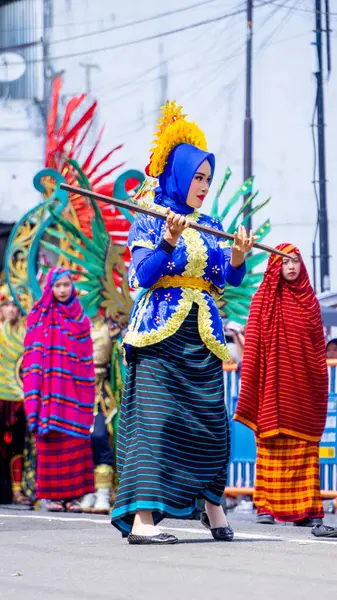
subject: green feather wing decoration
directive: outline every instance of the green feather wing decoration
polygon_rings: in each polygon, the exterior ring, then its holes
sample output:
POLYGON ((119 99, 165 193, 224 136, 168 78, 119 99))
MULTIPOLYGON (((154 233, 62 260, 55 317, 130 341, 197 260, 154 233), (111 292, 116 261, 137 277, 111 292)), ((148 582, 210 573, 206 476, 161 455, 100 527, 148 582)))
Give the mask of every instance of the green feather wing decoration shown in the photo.
MULTIPOLYGON (((228 167, 222 181, 219 187, 210 212, 212 217, 220 219, 226 232, 233 234, 242 223, 245 227, 250 216, 255 215, 270 202, 270 198, 258 203, 246 214, 247 207, 252 206, 258 195, 259 191, 253 192, 253 188, 254 178, 250 178, 243 183, 235 192, 221 210, 221 198, 227 183, 231 175, 231 171, 228 167), (246 201, 242 204, 242 196, 249 195, 246 201), (240 206, 237 206, 240 200, 240 206)), ((221 315, 244 325, 247 320, 251 301, 263 278, 263 273, 257 273, 253 271, 262 264, 268 257, 267 252, 253 251, 251 255, 246 259, 246 266, 247 270, 246 275, 241 285, 236 288, 230 286, 226 286, 224 293, 218 303, 221 315)), ((259 236, 259 241, 261 241, 269 234, 271 227, 270 220, 268 219, 254 231, 254 235, 259 236)))
MULTIPOLYGON (((87 315, 92 319, 102 308, 105 312, 105 316, 115 323, 120 330, 126 328, 133 302, 128 288, 126 268, 123 259, 124 247, 113 243, 106 229, 99 207, 94 199, 86 199, 92 205, 94 212, 94 217, 91 223, 92 238, 88 237, 83 231, 61 215, 50 209, 54 226, 49 227, 47 232, 51 241, 42 240, 41 244, 46 248, 68 259, 73 268, 71 269, 80 298, 81 303, 87 315), (71 251, 63 251, 58 242, 63 239, 67 239, 70 245, 71 251), (116 285, 116 276, 120 283, 116 285)), ((70 160, 71 164, 75 172, 78 184, 87 189, 91 189, 89 181, 75 160, 70 160)))

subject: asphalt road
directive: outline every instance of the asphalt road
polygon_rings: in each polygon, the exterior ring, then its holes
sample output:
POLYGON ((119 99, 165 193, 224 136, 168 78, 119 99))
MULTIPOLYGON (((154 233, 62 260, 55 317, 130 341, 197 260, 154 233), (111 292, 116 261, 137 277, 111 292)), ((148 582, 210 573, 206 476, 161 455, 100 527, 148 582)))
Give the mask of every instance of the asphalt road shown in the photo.
MULTIPOLYGON (((213 541, 209 533, 195 521, 164 521, 163 527, 175 532, 182 542, 174 546, 158 547, 130 547, 110 525, 107 517, 84 515, 51 515, 47 513, 21 512, 0 508, 0 600, 183 600, 265 599, 282 600, 304 599, 332 600, 337 594, 337 540, 316 540, 308 529, 287 525, 263 526, 255 524, 251 514, 231 514, 230 519, 237 535, 232 543, 218 543, 213 541)), ((336 522, 336 517, 328 517, 327 522, 336 522)))

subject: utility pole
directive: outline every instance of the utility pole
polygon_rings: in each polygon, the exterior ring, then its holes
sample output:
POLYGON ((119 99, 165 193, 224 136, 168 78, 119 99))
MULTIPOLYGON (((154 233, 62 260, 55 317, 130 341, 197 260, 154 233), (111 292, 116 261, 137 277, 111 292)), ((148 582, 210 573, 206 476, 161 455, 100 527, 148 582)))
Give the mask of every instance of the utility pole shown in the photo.
MULTIPOLYGON (((244 181, 252 176, 252 139, 253 127, 251 101, 252 99, 252 59, 253 25, 253 0, 247 0, 247 27, 246 50, 246 101, 244 127, 244 181)), ((244 216, 247 216, 251 209, 251 204, 249 203, 244 212, 244 216)), ((252 227, 252 220, 250 216, 247 223, 248 232, 252 227)), ((249 194, 244 197, 244 202, 248 200, 249 194)))
POLYGON ((44 81, 43 104, 44 121, 47 122, 51 92, 51 84, 52 86, 51 77, 50 52, 51 31, 52 23, 52 0, 43 0, 43 37, 42 41, 43 47, 43 75, 44 81))
POLYGON ((160 77, 159 75, 160 83, 160 107, 165 105, 168 98, 168 67, 167 62, 164 55, 164 46, 162 42, 159 43, 160 67, 160 77))
POLYGON ((53 69, 51 56, 50 55, 50 45, 52 33, 53 15, 53 0, 43 0, 43 35, 42 39, 43 59, 43 97, 42 101, 34 100, 39 108, 42 117, 45 133, 45 143, 47 146, 48 135, 47 126, 51 97, 53 83, 56 78, 64 73, 65 69, 57 71, 53 69))
MULTIPOLYGON (((321 0, 315 0, 316 34, 317 70, 315 74, 317 83, 317 122, 318 154, 319 182, 319 200, 318 219, 319 241, 320 275, 320 279, 321 293, 330 289, 329 244, 326 186, 325 149, 325 133, 324 110, 323 68, 323 60, 322 51, 323 47, 322 34, 322 13, 321 0)), ((328 65, 330 69, 330 57, 328 53, 328 65)), ((326 10, 329 11, 329 5, 326 1, 326 10)), ((329 23, 328 14, 325 22, 329 23)), ((327 34, 329 41, 329 30, 327 34)))

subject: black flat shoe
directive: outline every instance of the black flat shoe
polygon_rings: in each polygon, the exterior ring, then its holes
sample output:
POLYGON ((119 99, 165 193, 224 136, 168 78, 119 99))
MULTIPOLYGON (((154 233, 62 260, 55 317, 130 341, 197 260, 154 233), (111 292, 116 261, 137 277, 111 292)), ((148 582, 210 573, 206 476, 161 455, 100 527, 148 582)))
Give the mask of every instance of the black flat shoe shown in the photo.
POLYGON ((323 524, 323 520, 321 519, 312 519, 307 518, 297 521, 294 522, 293 525, 299 527, 311 527, 311 528, 317 525, 321 525, 323 524))
POLYGON ((232 541, 234 537, 234 532, 232 528, 228 526, 213 528, 210 527, 210 523, 206 512, 201 512, 200 520, 203 526, 211 531, 213 538, 218 541, 232 541))
POLYGON ((153 545, 174 544, 178 542, 178 538, 172 534, 162 533, 157 535, 149 536, 145 536, 137 535, 130 533, 127 538, 130 545, 153 545))
POLYGON ((258 514, 256 518, 256 523, 260 524, 273 525, 275 524, 275 520, 273 516, 269 514, 258 514))
POLYGON ((313 527, 311 533, 316 537, 325 537, 336 538, 337 536, 337 528, 332 527, 324 525, 325 524, 318 524, 313 527))

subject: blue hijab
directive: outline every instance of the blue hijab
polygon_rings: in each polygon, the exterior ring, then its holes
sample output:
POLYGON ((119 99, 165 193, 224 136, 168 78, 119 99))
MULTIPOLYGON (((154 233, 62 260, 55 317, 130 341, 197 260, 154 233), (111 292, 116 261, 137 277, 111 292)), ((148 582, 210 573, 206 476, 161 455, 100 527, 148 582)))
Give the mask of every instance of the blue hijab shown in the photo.
POLYGON ((205 152, 194 146, 189 144, 179 144, 170 153, 167 164, 163 172, 159 177, 159 185, 155 190, 155 195, 154 202, 165 207, 170 207, 173 211, 182 215, 186 215, 194 211, 192 208, 186 204, 187 197, 191 183, 196 172, 200 166, 205 160, 209 161, 211 168, 211 178, 213 178, 215 166, 215 158, 213 154, 205 152))

